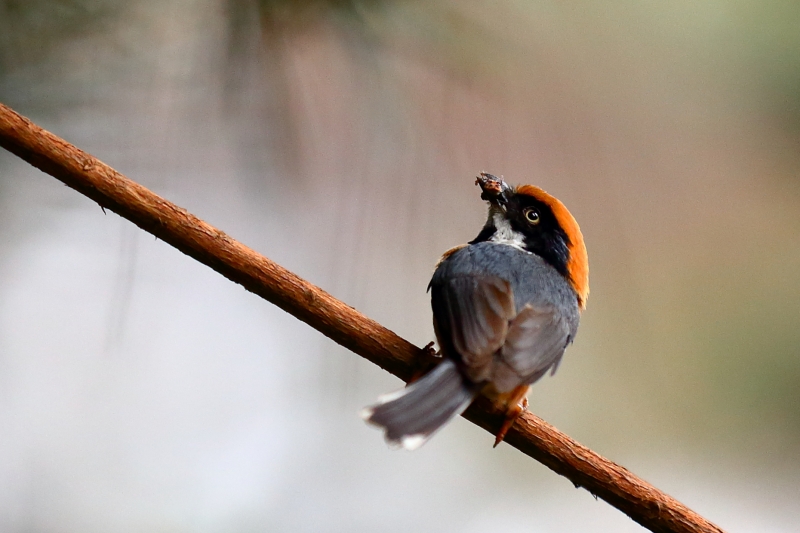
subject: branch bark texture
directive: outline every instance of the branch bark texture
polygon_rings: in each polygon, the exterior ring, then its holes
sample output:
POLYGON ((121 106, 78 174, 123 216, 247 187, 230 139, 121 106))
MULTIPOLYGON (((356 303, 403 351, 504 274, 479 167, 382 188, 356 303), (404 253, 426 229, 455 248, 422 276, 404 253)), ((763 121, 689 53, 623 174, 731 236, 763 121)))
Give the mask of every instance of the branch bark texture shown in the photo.
MULTIPOLYGON (((0 146, 171 245, 296 317, 341 345, 406 381, 412 376, 420 349, 322 290, 285 269, 184 210, 124 176, 95 158, 0 104, 0 146)), ((654 532, 701 533, 722 533, 721 529, 676 500, 622 467, 586 448, 530 412, 526 412, 518 419, 505 438, 507 443, 622 511, 638 523, 654 532)), ((503 422, 503 413, 485 399, 479 399, 465 412, 464 417, 494 434, 503 422)))

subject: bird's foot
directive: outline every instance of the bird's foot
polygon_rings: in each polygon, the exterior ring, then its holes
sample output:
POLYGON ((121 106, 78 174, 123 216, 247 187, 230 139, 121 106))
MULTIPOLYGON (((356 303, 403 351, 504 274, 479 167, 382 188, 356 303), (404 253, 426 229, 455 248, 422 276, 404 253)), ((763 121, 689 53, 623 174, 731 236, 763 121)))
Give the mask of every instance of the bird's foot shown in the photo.
POLYGON ((506 435, 517 419, 528 407, 528 403, 527 394, 530 386, 526 384, 519 386, 512 391, 507 402, 507 409, 505 415, 504 421, 496 435, 496 438, 493 447, 497 447, 504 439, 506 435))
POLYGON ((434 342, 432 341, 420 350, 420 354, 415 362, 415 369, 411 377, 407 383, 410 384, 418 380, 430 370, 441 362, 441 355, 434 348, 434 342))

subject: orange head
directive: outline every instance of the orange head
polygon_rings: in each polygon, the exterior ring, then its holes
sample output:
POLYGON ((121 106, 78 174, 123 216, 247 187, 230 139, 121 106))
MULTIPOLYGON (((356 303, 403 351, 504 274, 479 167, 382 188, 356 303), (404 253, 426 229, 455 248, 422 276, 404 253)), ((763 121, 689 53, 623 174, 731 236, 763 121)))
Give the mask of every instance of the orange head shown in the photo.
POLYGON ((481 233, 473 242, 492 240, 513 245, 540 256, 557 270, 567 279, 577 295, 581 309, 585 308, 589 293, 589 272, 587 252, 581 230, 575 219, 561 201, 536 186, 530 185, 510 187, 503 180, 482 172, 477 182, 483 190, 482 198, 490 201, 489 218, 481 233))

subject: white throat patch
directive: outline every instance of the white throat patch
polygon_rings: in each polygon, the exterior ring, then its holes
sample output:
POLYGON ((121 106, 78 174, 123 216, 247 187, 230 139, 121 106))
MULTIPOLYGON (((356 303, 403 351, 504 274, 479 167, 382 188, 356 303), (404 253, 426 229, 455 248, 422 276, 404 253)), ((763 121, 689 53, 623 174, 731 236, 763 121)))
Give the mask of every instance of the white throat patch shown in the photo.
POLYGON ((495 212, 493 215, 493 221, 496 231, 489 240, 496 243, 509 245, 519 249, 525 251, 523 247, 524 243, 524 237, 522 233, 513 230, 509 221, 500 213, 495 212))

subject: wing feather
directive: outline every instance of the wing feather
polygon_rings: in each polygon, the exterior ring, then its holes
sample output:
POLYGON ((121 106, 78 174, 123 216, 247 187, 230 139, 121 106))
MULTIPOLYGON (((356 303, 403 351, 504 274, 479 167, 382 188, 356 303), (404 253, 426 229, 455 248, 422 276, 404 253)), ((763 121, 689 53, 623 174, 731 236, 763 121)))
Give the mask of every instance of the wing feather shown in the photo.
POLYGON ((461 361, 461 366, 466 375, 474 382, 484 381, 490 377, 494 354, 502 347, 509 329, 509 323, 515 314, 514 299, 509 282, 493 276, 457 276, 433 288, 432 297, 437 335, 442 347, 451 346, 456 353, 447 355, 461 361))
POLYGON ((507 334, 491 379, 499 392, 506 392, 521 384, 535 382, 549 370, 557 366, 570 340, 570 330, 569 323, 557 308, 550 306, 536 306, 526 305, 512 321, 507 334))

